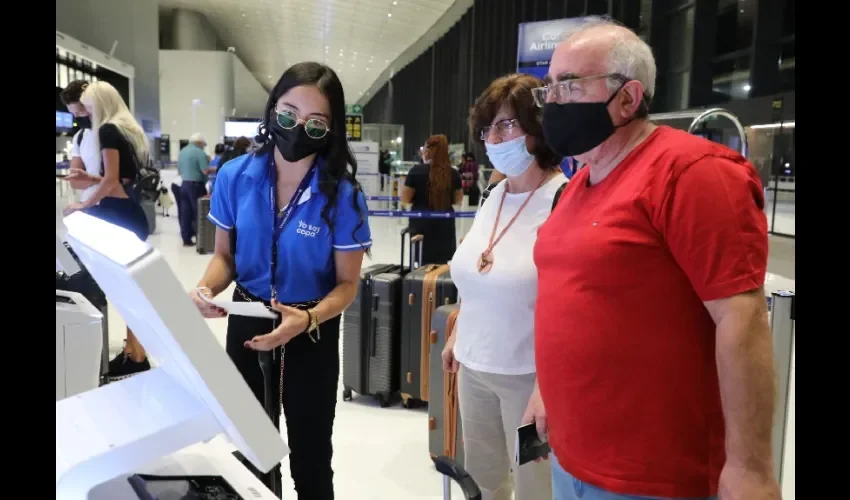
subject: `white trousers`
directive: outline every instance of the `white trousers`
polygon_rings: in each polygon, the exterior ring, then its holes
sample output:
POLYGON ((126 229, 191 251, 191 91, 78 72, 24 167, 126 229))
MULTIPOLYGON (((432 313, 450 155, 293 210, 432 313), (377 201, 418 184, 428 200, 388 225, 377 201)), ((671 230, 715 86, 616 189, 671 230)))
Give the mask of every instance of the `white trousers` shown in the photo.
POLYGON ((520 425, 535 383, 536 375, 504 375, 480 372, 461 366, 458 383, 459 406, 461 414, 465 467, 481 489, 483 500, 511 500, 511 491, 515 492, 515 500, 552 500, 551 467, 548 460, 516 467, 514 460, 514 449, 517 429, 520 425))

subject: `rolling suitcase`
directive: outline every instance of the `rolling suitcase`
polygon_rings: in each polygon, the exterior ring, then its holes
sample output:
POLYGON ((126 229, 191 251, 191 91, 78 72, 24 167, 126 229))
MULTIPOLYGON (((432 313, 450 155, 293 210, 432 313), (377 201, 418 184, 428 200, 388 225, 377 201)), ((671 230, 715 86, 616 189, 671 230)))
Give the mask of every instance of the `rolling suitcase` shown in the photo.
POLYGON ((215 242, 215 235, 216 229, 214 224, 208 220, 207 216, 210 210, 210 203, 211 199, 208 195, 198 199, 198 205, 197 209, 198 217, 197 222, 196 249, 198 254, 206 254, 214 252, 215 242))
POLYGON ((416 407, 429 400, 429 389, 428 384, 429 372, 431 317, 436 308, 440 305, 455 303, 457 299, 457 291, 451 279, 448 265, 426 265, 412 271, 404 278, 402 286, 401 366, 401 396, 405 407, 416 407))
MULTIPOLYGON (((401 265, 376 264, 362 270, 358 295, 343 316, 344 325, 343 346, 343 401, 351 400, 354 392, 363 395, 375 395, 383 408, 389 406, 394 396, 399 390, 399 334, 401 317, 400 302, 402 277, 409 270, 403 267, 404 258, 405 236, 409 234, 405 229, 402 233, 401 265)), ((417 243, 417 254, 421 256, 421 238, 413 237, 411 241, 411 267, 415 267, 413 243, 417 243)))
POLYGON ((432 457, 436 470, 443 475, 443 496, 444 500, 451 500, 451 482, 454 481, 458 483, 464 495, 467 500, 481 500, 482 496, 479 488, 474 480, 471 476, 457 461, 445 456, 432 457))
POLYGON ((452 334, 459 313, 460 305, 456 303, 438 307, 433 315, 430 341, 431 342, 429 384, 431 392, 428 405, 429 450, 431 457, 446 456, 455 460, 459 463, 463 463, 463 451, 461 431, 461 422, 459 417, 457 373, 444 372, 442 364, 442 351, 452 334))

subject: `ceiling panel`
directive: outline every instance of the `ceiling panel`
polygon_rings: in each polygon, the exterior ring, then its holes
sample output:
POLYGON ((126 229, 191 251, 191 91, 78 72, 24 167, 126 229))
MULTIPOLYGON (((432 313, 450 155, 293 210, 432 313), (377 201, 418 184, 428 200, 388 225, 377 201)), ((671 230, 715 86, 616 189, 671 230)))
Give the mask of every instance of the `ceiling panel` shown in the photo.
POLYGON ((453 4, 455 0, 314 0, 310 2, 291 0, 160 0, 160 6, 167 8, 185 8, 205 15, 226 45, 235 47, 238 55, 261 84, 268 89, 272 87, 285 69, 298 62, 312 60, 325 63, 336 71, 342 80, 348 103, 359 100, 391 63, 428 31, 453 4))

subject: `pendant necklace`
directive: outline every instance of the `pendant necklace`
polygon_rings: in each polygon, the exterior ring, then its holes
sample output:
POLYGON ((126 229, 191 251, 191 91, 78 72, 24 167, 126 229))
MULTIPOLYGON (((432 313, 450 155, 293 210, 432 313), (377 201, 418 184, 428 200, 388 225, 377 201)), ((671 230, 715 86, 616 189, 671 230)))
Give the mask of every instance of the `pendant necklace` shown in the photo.
POLYGON ((498 210, 496 218, 489 240, 488 246, 480 256, 478 260, 478 272, 481 274, 486 274, 492 269, 494 262, 493 249, 516 220, 537 190, 543 185, 547 177, 544 172, 543 177, 538 185, 533 189, 503 230, 499 234, 496 238, 496 231, 498 227, 503 206, 507 193, 507 186, 505 186, 498 210))

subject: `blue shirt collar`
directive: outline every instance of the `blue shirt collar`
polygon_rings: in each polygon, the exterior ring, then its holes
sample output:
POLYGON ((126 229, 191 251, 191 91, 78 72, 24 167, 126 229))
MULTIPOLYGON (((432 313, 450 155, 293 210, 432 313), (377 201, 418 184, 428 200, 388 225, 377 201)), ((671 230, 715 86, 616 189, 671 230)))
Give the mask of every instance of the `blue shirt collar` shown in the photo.
MULTIPOLYGON (((255 181, 255 186, 259 189, 267 189, 269 181, 269 173, 268 169, 270 152, 265 153, 256 153, 252 154, 249 164, 245 170, 245 174, 255 181)), ((298 203, 299 205, 309 200, 313 193, 319 193, 319 177, 318 172, 324 165, 325 160, 322 156, 317 155, 313 165, 319 167, 313 170, 309 187, 303 193, 298 203)))

